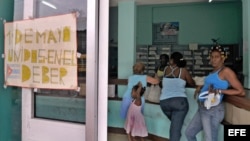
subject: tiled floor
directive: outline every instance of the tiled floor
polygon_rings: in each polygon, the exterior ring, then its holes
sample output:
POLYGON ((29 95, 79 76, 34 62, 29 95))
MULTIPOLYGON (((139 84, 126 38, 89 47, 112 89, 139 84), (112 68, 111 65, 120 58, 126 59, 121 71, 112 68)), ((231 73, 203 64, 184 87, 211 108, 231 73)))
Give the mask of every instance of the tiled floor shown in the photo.
MULTIPOLYGON (((128 141, 127 135, 123 134, 112 133, 108 133, 108 141, 128 141)), ((146 139, 145 141, 152 141, 147 139, 146 139)))

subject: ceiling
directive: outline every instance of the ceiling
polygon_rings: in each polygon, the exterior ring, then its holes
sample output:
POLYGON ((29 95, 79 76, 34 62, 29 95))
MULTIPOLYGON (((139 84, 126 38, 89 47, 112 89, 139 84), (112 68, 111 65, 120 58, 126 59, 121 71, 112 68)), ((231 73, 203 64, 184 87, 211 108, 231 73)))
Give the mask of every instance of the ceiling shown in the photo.
MULTIPOLYGON (((208 0, 110 0, 110 6, 117 6, 118 4, 118 2, 127 1, 135 1, 137 5, 143 5, 158 4, 168 4, 183 3, 188 3, 203 2, 207 2, 208 4, 208 0)), ((236 1, 240 1, 238 0, 214 0, 211 2, 225 1, 223 2, 236 1)))

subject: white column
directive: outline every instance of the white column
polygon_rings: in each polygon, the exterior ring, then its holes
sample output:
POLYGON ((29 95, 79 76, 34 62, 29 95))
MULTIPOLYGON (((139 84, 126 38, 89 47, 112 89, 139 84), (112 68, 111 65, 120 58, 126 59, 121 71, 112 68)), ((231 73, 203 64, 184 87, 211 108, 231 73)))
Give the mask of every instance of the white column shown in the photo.
MULTIPOLYGON (((30 123, 29 119, 33 118, 34 112, 34 100, 34 95, 31 88, 22 88, 22 141, 25 141, 29 140, 30 133, 29 129, 30 131, 29 125, 30 127, 30 123)), ((35 18, 34 17, 34 12, 36 0, 24 0, 23 3, 24 1, 23 7, 24 5, 23 12, 23 19, 35 18)))
POLYGON ((86 71, 86 133, 85 131, 86 136, 85 140, 88 141, 98 141, 98 41, 98 21, 98 14, 99 0, 87 0, 87 48, 86 71))
POLYGON ((246 88, 250 88, 250 56, 250 49, 249 45, 250 37, 250 5, 250 1, 248 0, 242 0, 242 4, 243 22, 243 65, 244 83, 244 87, 246 88))
POLYGON ((107 131, 108 123, 108 74, 108 54, 109 48, 108 44, 109 36, 109 0, 100 0, 100 5, 99 18, 100 16, 99 23, 99 63, 98 65, 100 69, 98 69, 98 141, 107 141, 107 137, 108 129, 107 131))

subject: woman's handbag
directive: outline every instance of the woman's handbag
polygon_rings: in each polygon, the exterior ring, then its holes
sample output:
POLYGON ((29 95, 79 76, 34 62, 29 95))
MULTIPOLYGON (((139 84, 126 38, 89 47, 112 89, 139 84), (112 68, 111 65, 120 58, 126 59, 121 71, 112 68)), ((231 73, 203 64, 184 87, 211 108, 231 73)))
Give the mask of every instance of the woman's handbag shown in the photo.
POLYGON ((217 106, 222 100, 221 94, 217 93, 219 94, 213 93, 208 92, 210 91, 205 91, 199 94, 199 99, 200 101, 204 101, 204 106, 208 109, 209 109, 214 106, 217 106))
POLYGON ((148 96, 150 91, 150 87, 146 87, 146 89, 143 95, 146 101, 148 98, 148 96))
POLYGON ((154 103, 159 103, 160 101, 161 89, 159 85, 153 85, 153 83, 150 87, 147 98, 145 99, 147 100, 154 103))

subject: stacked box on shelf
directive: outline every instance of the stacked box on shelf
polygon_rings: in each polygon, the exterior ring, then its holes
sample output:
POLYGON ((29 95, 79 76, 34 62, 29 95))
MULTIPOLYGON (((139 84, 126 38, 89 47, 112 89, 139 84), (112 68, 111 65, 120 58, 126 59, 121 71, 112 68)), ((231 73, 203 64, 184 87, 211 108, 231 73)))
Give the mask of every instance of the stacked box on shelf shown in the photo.
POLYGON ((149 46, 148 59, 148 74, 153 76, 155 74, 155 70, 157 57, 158 53, 157 55, 157 46, 149 46))
POLYGON ((148 72, 147 68, 148 70, 148 46, 146 45, 139 45, 141 46, 137 46, 136 53, 136 60, 137 62, 141 62, 145 65, 145 69, 144 73, 147 74, 148 72))
POLYGON ((77 60, 78 74, 78 76, 85 76, 86 74, 86 54, 81 54, 81 55, 77 60))
POLYGON ((205 76, 209 74, 212 70, 213 69, 210 63, 209 53, 210 47, 213 45, 199 45, 198 48, 198 50, 195 50, 194 54, 195 66, 193 72, 195 76, 205 76))
POLYGON ((184 59, 185 59, 187 64, 186 65, 187 71, 188 69, 191 75, 193 71, 193 66, 194 62, 193 58, 193 54, 192 50, 185 50, 181 53, 183 53, 184 59))
POLYGON ((163 46, 159 47, 159 53, 158 51, 159 55, 162 54, 166 54, 170 56, 171 54, 171 46, 169 45, 167 46, 163 46))

